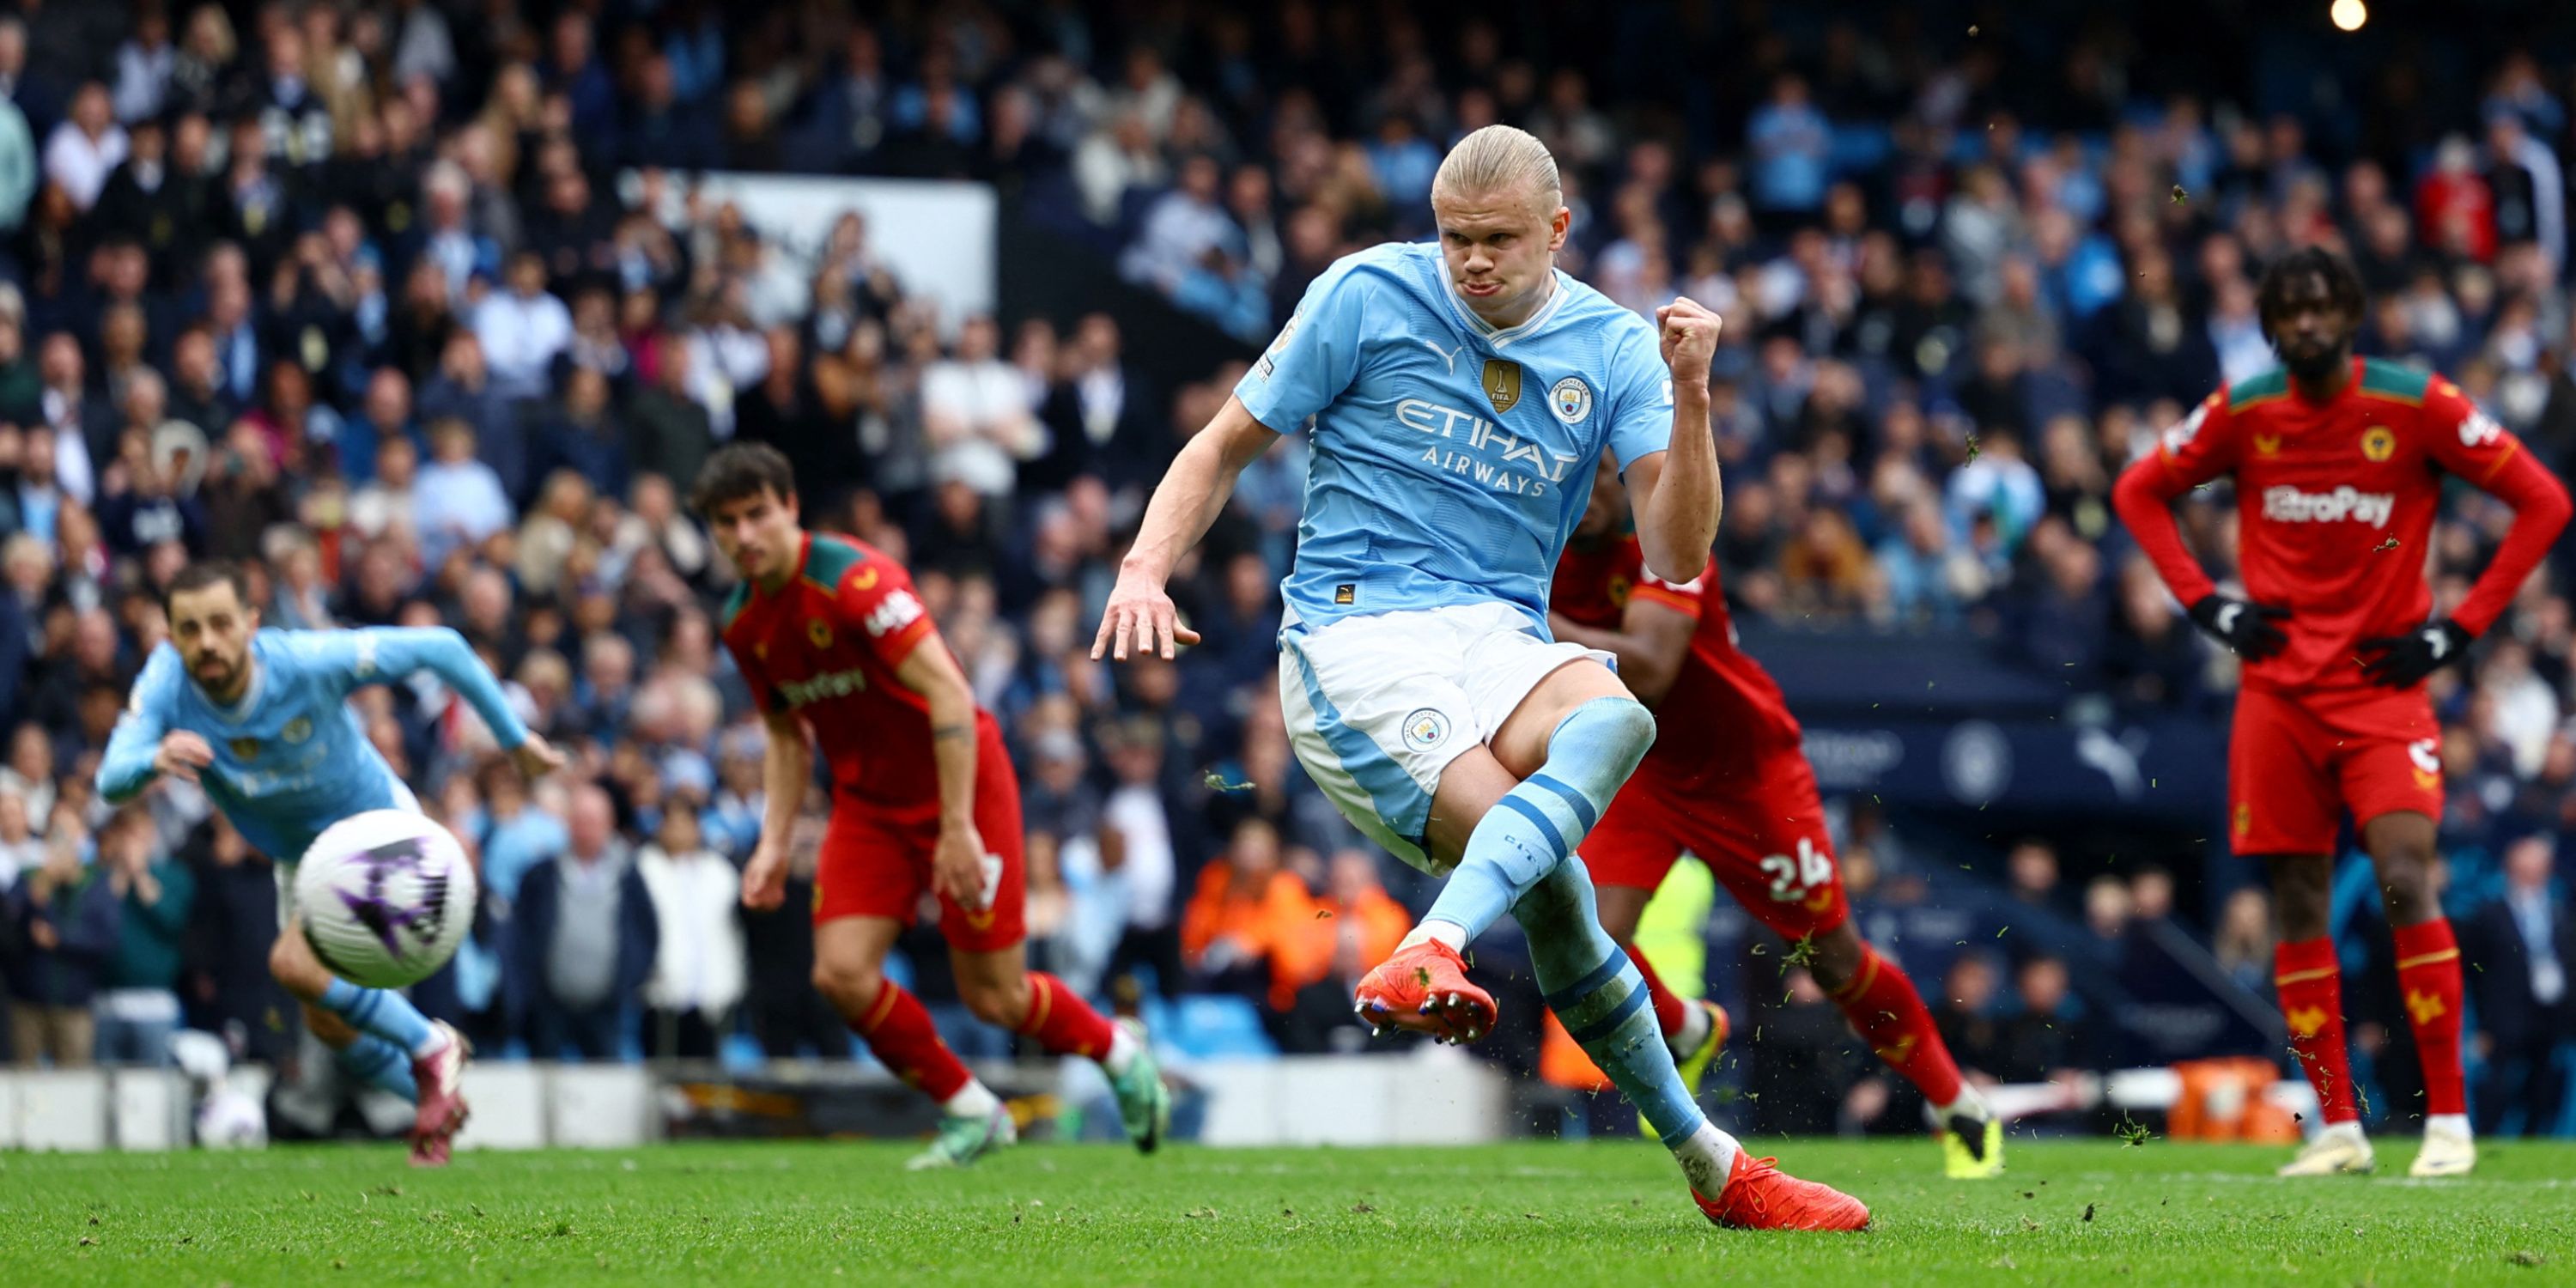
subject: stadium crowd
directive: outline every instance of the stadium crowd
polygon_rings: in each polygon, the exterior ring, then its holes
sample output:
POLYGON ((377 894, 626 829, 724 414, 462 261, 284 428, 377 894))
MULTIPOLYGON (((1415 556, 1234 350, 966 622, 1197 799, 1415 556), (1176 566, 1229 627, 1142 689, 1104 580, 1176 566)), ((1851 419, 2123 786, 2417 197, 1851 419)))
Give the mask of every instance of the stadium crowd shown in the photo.
MULTIPOLYGON (((809 522, 853 532, 901 557, 1010 741, 1028 796, 1032 939, 1050 968, 1094 994, 1128 978, 1252 997, 1283 1048, 1333 1049, 1352 979, 1404 933, 1413 880, 1363 848, 1290 757, 1271 676, 1278 596, 1304 475, 1294 438, 1256 465, 1176 590, 1207 641, 1179 661, 1106 670, 1086 657, 1123 537, 1172 448, 1220 405, 1240 367, 1161 390, 1137 372, 1113 316, 944 317, 852 210, 807 263, 688 189, 697 169, 976 178, 1227 335, 1261 343, 1336 255, 1428 229, 1428 182, 1449 139, 1494 119, 1532 128, 1563 162, 1575 228, 1563 266, 1640 311, 1685 292, 1727 316, 1714 424, 1729 480, 1718 558, 1738 614, 1792 624, 1983 634, 1996 650, 2134 705, 2223 715, 2233 663, 2191 629, 2110 513, 2110 479, 2197 396, 2268 364, 2250 283, 2267 255, 2321 241, 2355 257, 2375 296, 2362 350, 2440 367, 2562 471, 2576 454, 2576 346, 2566 289, 2570 65, 2479 46, 2462 88, 2400 70, 2341 81, 2368 109, 2304 115, 2219 90, 2270 81, 2218 60, 2175 59, 2158 23, 1942 29, 1906 6, 1754 26, 1758 5, 1617 6, 1580 40, 1538 40, 1530 22, 1361 4, 1153 5, 1117 22, 1069 4, 624 3, 97 3, 0 16, 0 887, 16 1060, 149 1059, 179 1023, 276 1056, 291 1016, 264 965, 276 913, 270 869, 180 784, 112 813, 88 785, 131 678, 165 631, 156 591, 190 558, 245 560, 272 626, 454 624, 505 679, 530 724, 578 752, 573 773, 524 783, 461 704, 420 679, 363 695, 373 739, 479 855, 488 895, 476 938, 420 996, 491 1049, 709 1055, 738 1027, 772 1053, 847 1050, 847 1034, 810 991, 802 914, 739 915, 730 892, 759 820, 760 733, 710 620, 731 574, 677 498, 714 444, 773 441, 797 462, 809 522), (560 947, 610 933, 606 960, 560 947)), ((2476 958, 2481 1054, 2540 1123, 2576 945, 2554 848, 2576 823, 2576 563, 2558 558, 2442 695, 2448 847, 2490 857, 2452 892, 2476 958)), ((1941 991, 1962 1057, 1995 1077, 2042 1077, 2092 1057, 2023 1023, 2065 994, 2064 964, 1977 960, 1941 991)), ((2502 528, 2496 508, 2464 492, 2425 555, 2450 603, 2502 528)), ((2261 893, 2242 891, 2198 932, 2259 993, 2270 952, 2261 893)), ((2116 892, 2037 891, 2098 924, 2173 913, 2141 874, 2116 892)), ((2185 529, 2224 563, 2230 511, 2218 492, 2189 505, 2185 529)))

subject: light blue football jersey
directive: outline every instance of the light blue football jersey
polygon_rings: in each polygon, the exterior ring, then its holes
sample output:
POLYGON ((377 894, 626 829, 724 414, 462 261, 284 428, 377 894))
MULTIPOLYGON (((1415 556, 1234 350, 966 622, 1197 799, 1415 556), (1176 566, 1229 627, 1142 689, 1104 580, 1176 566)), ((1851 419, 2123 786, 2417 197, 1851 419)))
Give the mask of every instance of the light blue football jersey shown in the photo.
POLYGON ((1595 464, 1607 446, 1620 468, 1670 445, 1673 391, 1652 324, 1560 271, 1550 300, 1520 326, 1495 331, 1473 315, 1452 288, 1437 244, 1385 244, 1338 260, 1311 284, 1290 322, 1234 391, 1255 418, 1272 429, 1290 433, 1312 419, 1310 466, 1296 556, 1282 593, 1297 621, 1313 629, 1340 617, 1498 600, 1519 606, 1544 635, 1547 591, 1558 556, 1587 504, 1595 464))
POLYGON ((278 863, 295 863, 324 829, 348 816, 369 810, 412 807, 414 799, 367 737, 347 699, 361 685, 395 682, 421 670, 431 670, 475 707, 503 747, 516 747, 529 736, 490 672, 456 631, 437 627, 309 631, 260 630, 252 637, 252 685, 234 707, 220 707, 190 678, 176 649, 165 642, 150 655, 100 765, 96 782, 103 797, 120 802, 140 792, 154 777, 152 762, 166 733, 185 729, 206 738, 214 763, 200 771, 200 784, 250 845, 278 863))

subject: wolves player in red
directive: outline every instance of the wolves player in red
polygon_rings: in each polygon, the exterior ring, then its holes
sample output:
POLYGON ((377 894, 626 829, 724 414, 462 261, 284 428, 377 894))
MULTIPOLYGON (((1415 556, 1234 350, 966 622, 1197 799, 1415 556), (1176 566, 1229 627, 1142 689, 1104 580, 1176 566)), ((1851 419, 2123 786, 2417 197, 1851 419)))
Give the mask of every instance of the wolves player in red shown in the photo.
POLYGON ((801 530, 790 463, 766 445, 737 444, 715 453, 696 480, 693 503, 744 580, 725 609, 722 635, 769 725, 762 836, 743 874, 743 903, 763 909, 780 903, 789 861, 785 844, 812 776, 808 729, 828 761, 835 797, 815 881, 815 982, 884 1063, 942 1104, 943 1126, 915 1168, 961 1165, 1016 1139, 1012 1117, 940 1039, 921 1003, 882 974, 884 959, 926 892, 936 895, 960 995, 976 1017, 1034 1038, 1050 1052, 1092 1057, 1106 1070, 1131 1141, 1151 1153, 1168 1127, 1170 1100, 1141 1029, 1128 1020, 1112 1025, 1055 977, 1025 968, 1019 785, 993 718, 978 708, 963 672, 924 611, 903 568, 862 542, 801 530))
MULTIPOLYGON (((1557 639, 1616 653, 1621 678, 1637 698, 1655 709, 1657 733, 1653 746, 1582 844, 1604 929, 1629 947, 1646 903, 1684 849, 1700 856, 1746 911, 1782 937, 1810 944, 1809 970, 1882 1060, 1922 1091, 1941 1128, 1947 1173, 1956 1178, 1990 1178, 2003 1170, 2001 1124, 1963 1079, 1909 977, 1861 939, 1849 910, 1798 725, 1771 676, 1737 646, 1713 563, 1686 585, 1662 580, 1645 569, 1636 537, 1622 530, 1625 510, 1618 477, 1605 461, 1552 584, 1550 621, 1557 639)), ((1725 1016, 1713 1003, 1683 1003, 1633 950, 1664 1036, 1694 1084, 1725 1035, 1725 1016)))
POLYGON ((2260 318, 2283 366, 2211 394, 2119 479, 2114 500, 2125 524, 2195 621, 2246 659, 2230 746, 2230 836, 2234 852, 2268 860, 2277 902, 2276 984, 2294 1049, 2323 1106, 2324 1131, 2280 1173, 2286 1177, 2369 1171, 2374 1166, 2347 1068, 2337 955, 2327 927, 2339 817, 2348 810, 2375 868, 2395 941, 2398 975, 2424 1076, 2424 1138, 2412 1176, 2464 1175, 2476 1161, 2462 1089, 2460 957, 2433 878, 2436 827, 2443 801, 2438 727, 2422 682, 2458 660, 2504 609, 2570 518, 2566 490, 2509 434, 2443 377, 2353 355, 2366 300, 2357 274, 2334 254, 2308 248, 2275 262, 2259 286, 2260 318), (2509 503, 2516 517, 2482 577, 2448 616, 2434 618, 2423 566, 2446 472, 2509 503), (2184 492, 2221 475, 2234 475, 2244 597, 2222 593, 2183 545, 2169 504, 2184 492))

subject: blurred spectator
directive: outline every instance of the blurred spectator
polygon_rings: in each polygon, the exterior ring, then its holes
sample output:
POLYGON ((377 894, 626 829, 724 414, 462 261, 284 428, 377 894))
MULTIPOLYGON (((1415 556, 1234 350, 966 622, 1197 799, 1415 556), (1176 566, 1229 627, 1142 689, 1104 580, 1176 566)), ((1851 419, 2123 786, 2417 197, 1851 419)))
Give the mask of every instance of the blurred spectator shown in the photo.
POLYGON ((1178 876, 1171 821, 1159 789, 1165 752, 1164 739, 1152 724, 1139 720, 1109 730, 1101 739, 1116 782, 1102 808, 1097 859, 1105 882, 1123 895, 1124 922, 1107 969, 1112 978, 1142 965, 1153 970, 1158 989, 1167 996, 1177 993, 1184 984, 1181 937, 1171 909, 1178 876))
POLYGON ((476 456, 476 433, 467 421, 452 418, 434 422, 429 431, 433 459, 418 470, 411 487, 410 510, 428 566, 439 567, 457 548, 476 546, 509 526, 513 511, 499 476, 476 456))
POLYGON ((708 411, 688 395, 692 360, 687 344, 667 337, 657 347, 658 374, 651 386, 636 394, 627 412, 629 462, 633 471, 686 483, 694 481, 698 470, 716 443, 708 411))
POLYGON ((1752 198, 1755 209, 1768 218, 1784 219, 1816 212, 1823 204, 1827 176, 1826 163, 1830 145, 1828 123, 1810 102, 1807 83, 1798 75, 1785 73, 1774 78, 1767 101, 1749 118, 1745 142, 1751 157, 1752 198))
POLYGON ((2544 1132, 2556 1121, 2567 1085, 2556 1059, 2576 1022, 2576 998, 2570 998, 2569 970, 2576 965, 2576 918, 2570 915, 2562 891, 2553 890, 2554 845, 2547 836, 2526 836, 2511 843, 2503 858, 2503 893, 2463 921, 2464 955, 2473 966, 2468 978, 2477 1022, 2472 1044, 2485 1070, 2475 1102, 2480 1132, 2492 1134, 2516 1128, 2529 1135, 2544 1132))
POLYGON ((646 1052, 650 1056, 711 1059, 717 1055, 718 1039, 745 989, 745 959, 737 908, 741 884, 738 870, 704 844, 695 808, 667 808, 654 843, 641 849, 635 862, 651 901, 659 936, 651 975, 644 987, 646 1052))
POLYGON ((1985 953, 1971 952, 1958 957, 1945 975, 1938 999, 1929 1007, 1938 1031, 1964 1072, 1983 1086, 2003 1080, 2004 1033, 1993 1012, 1998 983, 1995 964, 1985 953))
POLYGON ((1121 273, 1129 280, 1172 294, 1207 253, 1224 248, 1242 235, 1220 202, 1222 174, 1215 157, 1197 154, 1182 161, 1176 186, 1155 201, 1146 214, 1136 239, 1129 244, 1121 259, 1121 273))
POLYGON ((2100 1068, 2106 1053, 2100 1049, 2094 1025, 2072 993, 2067 963, 2053 956, 2035 955, 2023 961, 2015 971, 2017 1011, 2002 1023, 1989 1072, 2004 1082, 2045 1082, 2100 1068))
POLYGON ((490 469, 503 497, 514 502, 526 494, 529 451, 512 398, 494 378, 482 342, 474 332, 460 329, 449 335, 441 352, 437 373, 422 385, 418 401, 420 417, 432 425, 431 450, 434 458, 438 451, 436 425, 449 420, 465 426, 472 435, 470 454, 490 469))
POLYGON ((1747 1085, 1754 1131, 1811 1134, 1834 1132, 1840 1128, 1842 1089, 1850 1085, 1857 1062, 1847 1023, 1804 967, 1790 967, 1780 973, 1779 1005, 1767 1007, 1761 1023, 1761 1057, 1755 1064, 1747 1085))
POLYGON ((572 790, 564 850, 529 869, 518 885, 505 971, 521 992, 529 1049, 543 1059, 570 1049, 582 1060, 616 1059, 631 1035, 626 1020, 652 970, 658 949, 658 920, 631 848, 614 830, 614 807, 606 790, 585 784, 572 790))
POLYGON ((95 204, 110 172, 127 156, 127 138, 124 129, 117 124, 107 87, 95 81, 82 84, 73 96, 67 117, 56 127, 45 145, 44 170, 46 180, 64 190, 77 210, 86 212, 95 204))
POLYGON ((782 902, 776 909, 742 911, 748 985, 745 1009, 748 1031, 769 1058, 804 1056, 847 1057, 855 1047, 845 1020, 813 984, 813 864, 823 835, 824 816, 816 811, 799 817, 790 847, 791 868, 782 902))
POLYGON ((92 1005, 121 934, 121 902, 105 874, 83 854, 91 838, 70 811, 57 811, 49 825, 46 862, 20 880, 8 895, 10 1029, 13 1058, 22 1069, 47 1061, 57 1068, 91 1064, 97 1035, 92 1005))
POLYGON ((1301 881, 1281 866, 1279 836, 1269 824, 1256 818, 1238 824, 1222 858, 1205 866, 1183 914, 1181 935, 1184 958, 1197 977, 1214 990, 1242 993, 1266 1004, 1274 1014, 1293 1010, 1296 993, 1320 975, 1329 943, 1316 923, 1322 913, 1301 881))
POLYGON ((2060 873, 2056 851, 2043 841, 2032 838, 2017 842, 2007 856, 2006 871, 2009 888, 2013 898, 2040 910, 2048 908, 2055 896, 2060 873))
POLYGON ((183 964, 183 940, 194 911, 195 881, 188 867, 163 850, 149 812, 131 806, 111 819, 100 839, 100 859, 110 893, 121 902, 120 929, 104 969, 97 998, 97 1057, 102 1063, 169 1064, 169 1040, 181 1022, 181 1005, 176 990, 183 964))
POLYGON ((35 871, 45 863, 46 851, 43 841, 32 832, 27 800, 19 789, 0 782, 0 895, 15 887, 21 876, 35 871))
POLYGON ((1311 901, 1318 924, 1314 929, 1324 943, 1317 976, 1298 992, 1289 1013, 1273 1026, 1283 1049, 1296 1052, 1346 1052, 1360 1049, 1366 1035, 1348 1003, 1362 975, 1392 953, 1412 925, 1412 914, 1388 894, 1379 879, 1376 862, 1365 852, 1347 850, 1334 854, 1326 867, 1326 889, 1322 897, 1311 901))
POLYGON ((573 339, 572 315, 562 300, 546 291, 547 272, 544 258, 532 251, 514 255, 509 264, 506 289, 488 294, 474 312, 472 327, 489 371, 493 389, 504 399, 519 401, 541 398, 546 392, 546 382, 556 358, 565 351, 573 339))
POLYGON ((271 1059, 288 1046, 291 1002, 269 971, 268 958, 279 931, 279 893, 276 870, 217 813, 190 833, 186 851, 197 895, 186 948, 185 1010, 189 1027, 224 1036, 237 1058, 271 1059))
POLYGON ((1020 375, 998 356, 999 332, 991 317, 978 315, 964 322, 952 360, 929 363, 921 375, 923 428, 935 479, 962 482, 982 497, 1008 496, 1014 488, 1018 463, 1035 455, 1040 447, 1037 428, 1020 375))
POLYGON ((2225 901, 2214 937, 2213 952, 2223 970, 2241 987, 2258 996, 2267 993, 2274 972, 2274 937, 2270 900, 2262 889, 2248 885, 2231 893, 2225 901))

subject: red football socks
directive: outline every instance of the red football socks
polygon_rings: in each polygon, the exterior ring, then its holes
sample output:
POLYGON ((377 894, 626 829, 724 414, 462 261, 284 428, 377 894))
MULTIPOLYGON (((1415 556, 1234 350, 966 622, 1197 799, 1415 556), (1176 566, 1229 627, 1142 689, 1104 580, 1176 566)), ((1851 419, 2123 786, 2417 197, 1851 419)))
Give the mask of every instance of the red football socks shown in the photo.
POLYGON ((877 996, 858 1017, 849 1018, 850 1026, 881 1060, 903 1080, 944 1103, 971 1082, 971 1074, 938 1034, 927 1011, 916 998, 889 980, 883 980, 877 996))
POLYGON ((1900 968, 1884 959, 1874 948, 1864 945, 1860 969, 1832 998, 1854 1029, 1869 1043, 1879 1058, 1915 1086, 1933 1106, 1953 1105, 1962 1092, 1962 1077, 1912 981, 1900 968))
POLYGON ((1114 1032, 1111 1022, 1096 1011, 1059 979, 1047 973, 1032 971, 1026 976, 1030 989, 1030 1003, 1016 1030, 1021 1034, 1035 1039, 1048 1053, 1098 1059, 1109 1054, 1114 1032))
POLYGON ((2459 951, 2448 919, 2440 917, 2393 931, 2399 985, 2421 1065, 2426 1115, 2455 1115, 2466 1113, 2462 1053, 2462 1011, 2463 981, 2459 951))
MULTIPOLYGON (((2276 948, 2276 994, 2288 1026, 2291 1047, 2320 1102, 2323 1119, 2329 1125, 2359 1121, 2359 1111, 2349 1069, 2340 991, 2340 971, 2332 939, 2323 937, 2279 944, 2276 948)), ((2453 1019, 2452 1069, 2457 1070, 2457 1020, 2453 1019)), ((2453 999, 2457 997, 2456 953, 2452 957, 2453 999)), ((2442 924, 2444 943, 2448 942, 2447 923, 2442 924)))
POLYGON ((1631 945, 1624 945, 1623 950, 1640 973, 1648 990, 1649 1000, 1662 1035, 1669 1040, 1680 1033, 1686 1022, 1688 1003, 1669 990, 1659 978, 1644 954, 1631 945))

